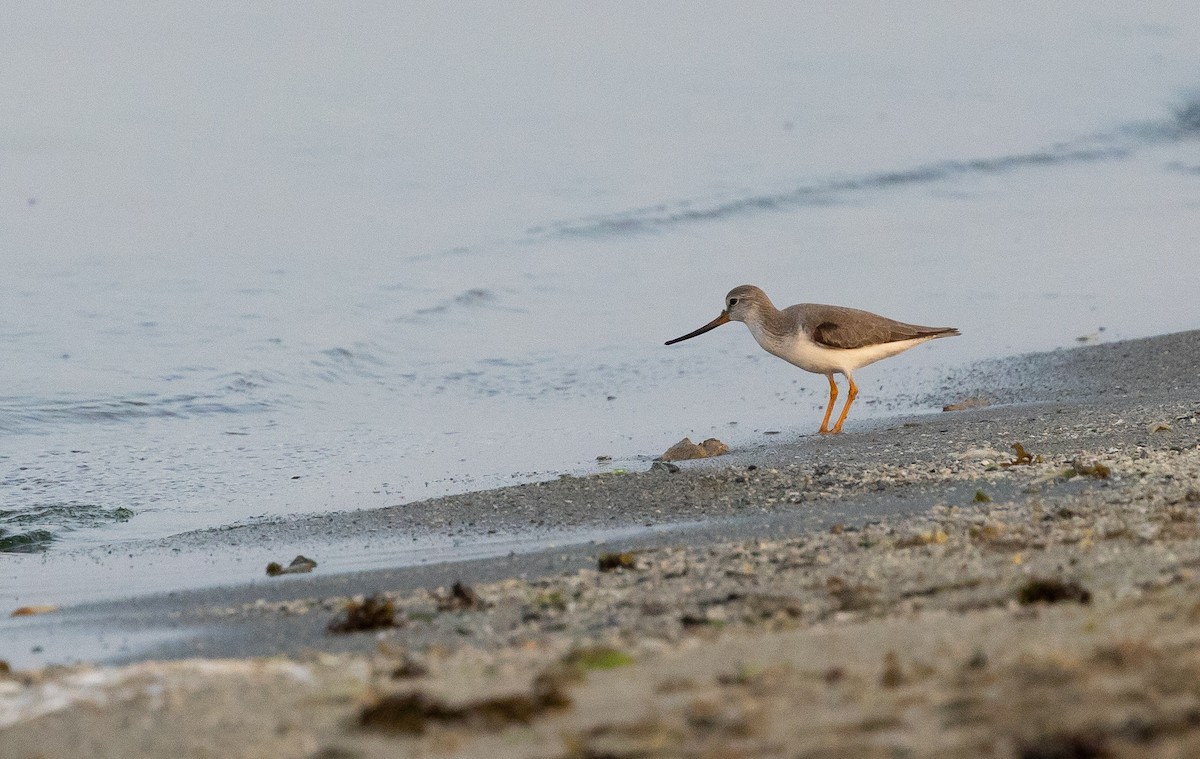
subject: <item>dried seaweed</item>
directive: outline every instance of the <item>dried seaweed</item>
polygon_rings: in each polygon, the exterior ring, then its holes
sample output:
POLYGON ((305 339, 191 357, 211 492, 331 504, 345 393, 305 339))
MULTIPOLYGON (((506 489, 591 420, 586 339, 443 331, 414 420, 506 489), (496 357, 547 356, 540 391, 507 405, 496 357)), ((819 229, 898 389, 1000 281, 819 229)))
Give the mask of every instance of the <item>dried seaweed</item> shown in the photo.
POLYGON ((1085 462, 1077 458, 1072 464, 1072 476, 1091 476, 1100 479, 1108 479, 1111 474, 1111 467, 1097 461, 1085 462))
POLYGON ((471 611, 486 608, 487 605, 473 588, 457 580, 452 587, 449 595, 438 595, 437 602, 439 611, 471 611))
POLYGON ((361 601, 353 600, 347 603, 340 616, 330 622, 327 629, 334 633, 346 633, 389 628, 398 626, 395 619, 395 604, 391 599, 379 594, 367 597, 361 601))
POLYGON ((305 573, 310 572, 317 566, 317 562, 302 555, 297 555, 289 564, 286 568, 277 562, 270 562, 266 568, 266 574, 271 577, 287 574, 305 573))
POLYGON ((361 727, 389 732, 416 735, 423 734, 430 724, 455 724, 491 731, 498 730, 513 724, 527 725, 544 712, 568 707, 571 703, 570 697, 564 692, 562 678, 549 672, 535 678, 528 693, 519 693, 482 698, 458 704, 452 704, 422 691, 388 694, 362 709, 359 715, 359 723, 361 727))
POLYGON ((598 557, 598 569, 602 572, 610 572, 619 569, 636 569, 636 558, 634 552, 610 552, 602 554, 598 557))
POLYGON ((1043 456, 1030 454, 1021 443, 1016 442, 1011 445, 1016 454, 1015 458, 1007 462, 1001 462, 1000 466, 1007 467, 1021 465, 1028 465, 1044 463, 1043 456))
POLYGON ((1017 599, 1021 604, 1026 605, 1036 603, 1056 603, 1066 601, 1072 601, 1084 604, 1091 603, 1091 592, 1074 581, 1064 581, 1056 578, 1034 577, 1025 582, 1018 590, 1017 599))

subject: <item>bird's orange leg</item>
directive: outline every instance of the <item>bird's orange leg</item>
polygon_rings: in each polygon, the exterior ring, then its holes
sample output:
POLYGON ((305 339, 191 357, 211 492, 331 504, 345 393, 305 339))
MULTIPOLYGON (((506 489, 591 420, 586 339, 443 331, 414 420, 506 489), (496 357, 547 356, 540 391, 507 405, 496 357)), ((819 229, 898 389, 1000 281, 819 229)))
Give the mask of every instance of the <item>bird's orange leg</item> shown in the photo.
POLYGON ((830 385, 830 395, 826 412, 820 428, 818 434, 831 434, 828 424, 838 395, 838 388, 834 380, 832 372, 826 375, 830 385))
POLYGON ((849 410, 858 393, 857 387, 852 376, 848 372, 846 375, 849 382, 849 391, 847 400, 843 409, 835 425, 831 431, 833 433, 840 433, 849 410))

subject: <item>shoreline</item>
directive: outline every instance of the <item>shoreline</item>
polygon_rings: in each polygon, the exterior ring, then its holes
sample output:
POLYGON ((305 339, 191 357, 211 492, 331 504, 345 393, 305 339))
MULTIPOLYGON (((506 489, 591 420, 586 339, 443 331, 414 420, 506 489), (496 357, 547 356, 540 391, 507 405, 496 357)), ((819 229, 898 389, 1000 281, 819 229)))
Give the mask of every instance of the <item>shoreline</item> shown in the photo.
MULTIPOLYGON (((988 735, 1013 754, 1026 745, 1093 745, 1112 752, 1138 741, 1151 755, 1200 744, 1200 688, 1164 690, 1163 666, 1200 676, 1200 629, 1192 624, 1200 551, 1200 331, 997 361, 955 380, 955 393, 1029 402, 889 420, 834 438, 801 437, 661 471, 565 478, 363 513, 306 518, 283 529, 302 535, 328 533, 352 516, 359 530, 413 531, 427 521, 461 519, 483 533, 556 518, 541 528, 621 529, 606 540, 448 563, 311 575, 78 606, 0 625, 10 646, 60 645, 121 666, 33 669, 0 681, 0 737, 23 749, 50 733, 76 748, 83 724, 111 756, 136 749, 113 728, 135 708, 111 694, 138 690, 145 679, 178 694, 178 706, 215 717, 229 713, 220 694, 303 682, 304 704, 282 697, 256 702, 237 722, 249 755, 375 755, 427 751, 447 741, 473 756, 571 756, 660 754, 693 755, 708 746, 794 746, 853 756, 902 747, 919 756, 952 755, 988 735), (480 692, 530 694, 529 678, 593 649, 613 652, 614 673, 599 667, 561 687, 574 706, 509 725, 480 725, 469 709, 480 692), (415 736, 353 727, 354 716, 392 693, 423 693, 428 729, 415 736), (401 627, 334 636, 325 629, 350 598, 380 592, 394 603, 401 627), (815 708, 811 731, 797 736, 780 709, 798 700, 815 708), (1138 706, 1107 686, 1117 676, 1159 700, 1138 706), (631 568, 597 573, 602 552, 631 552, 631 568), (449 587, 458 580, 473 588, 482 605, 455 606, 449 587), (1033 580, 1050 580, 1048 597, 1022 601, 1033 580), (957 692, 966 711, 947 722, 946 692, 957 692), (1041 459, 1012 465, 1015 441, 1041 459), (1050 715, 1038 712, 1041 697, 1070 704, 1050 715), (419 664, 426 676, 396 678, 406 662, 419 664), (54 709, 37 713, 54 688, 60 697, 54 709), (294 732, 265 730, 296 717, 294 732), (1145 731, 1120 730, 1136 717, 1145 731)), ((176 725, 162 739, 189 756, 205 735, 176 725)), ((222 532, 234 542, 256 540, 253 526, 222 532)), ((166 721, 175 706, 152 711, 166 721)))
MULTIPOLYGON (((652 546, 672 541, 705 542, 821 530, 834 523, 918 513, 970 493, 988 479, 961 454, 989 447, 999 456, 1012 455, 1007 445, 1018 440, 1041 454, 1066 456, 1076 449, 1160 444, 1167 439, 1120 418, 1131 413, 1163 421, 1192 412, 1188 397, 1199 397, 1200 330, 986 361, 951 376, 941 394, 944 399, 986 398, 992 405, 962 411, 902 416, 865 422, 841 437, 783 436, 715 458, 683 462, 678 474, 650 471, 573 476, 437 498, 367 511, 335 512, 187 533, 151 542, 123 561, 123 551, 107 551, 112 560, 92 552, 36 563, 40 581, 63 588, 78 574, 93 588, 99 578, 112 587, 136 587, 137 579, 119 573, 127 567, 140 575, 155 566, 151 591, 91 602, 68 597, 63 611, 78 609, 85 618, 121 617, 216 597, 275 600, 298 594, 345 595, 358 585, 417 587, 457 573, 489 579, 505 572, 549 572, 584 566, 600 545, 652 546), (268 561, 288 562, 297 553, 318 561, 315 573, 268 579, 263 572, 268 561), (195 565, 211 576, 233 578, 195 587, 195 565), (743 484, 748 466, 757 468, 752 488, 743 484)), ((9 601, 14 606, 62 602, 55 598, 31 597, 9 601)), ((0 632, 13 633, 13 622, 0 620, 0 632)), ((126 661, 139 655, 133 651, 112 656, 126 661)))
MULTIPOLYGON (((558 546, 627 539, 635 532, 673 532, 685 523, 744 518, 748 510, 727 502, 714 502, 690 480, 695 470, 718 470, 755 465, 767 468, 811 464, 847 472, 846 481, 870 481, 875 467, 904 464, 904 448, 917 458, 975 442, 1008 447, 999 437, 1054 442, 1030 415, 1060 413, 1061 405, 1095 417, 1100 425, 1105 411, 1163 399, 1173 385, 1182 400, 1193 366, 1200 365, 1195 333, 1185 332, 1121 342, 1106 343, 985 361, 950 371, 943 387, 920 399, 919 405, 932 406, 983 397, 989 404, 983 408, 896 416, 857 422, 846 437, 829 438, 792 431, 713 459, 683 462, 684 476, 665 483, 648 472, 597 473, 469 492, 369 510, 320 513, 190 532, 131 545, 119 544, 55 555, 10 555, 12 570, 37 572, 40 585, 55 590, 42 595, 18 584, 4 600, 13 607, 38 604, 87 605, 204 589, 254 587, 271 594, 271 586, 300 579, 265 581, 265 564, 303 554, 318 561, 317 575, 386 572, 386 568, 485 559, 548 551, 558 546), (97 587, 125 588, 118 597, 96 598, 97 587), (691 492, 679 496, 681 480, 691 492)), ((1098 436, 1084 429, 1070 432, 1082 443, 1098 436)), ((1111 430, 1127 444, 1138 432, 1111 430)), ((787 510, 771 504, 757 513, 775 514, 787 510)), ((648 470, 653 453, 641 456, 648 470)), ((738 534, 754 534, 752 525, 738 534)))

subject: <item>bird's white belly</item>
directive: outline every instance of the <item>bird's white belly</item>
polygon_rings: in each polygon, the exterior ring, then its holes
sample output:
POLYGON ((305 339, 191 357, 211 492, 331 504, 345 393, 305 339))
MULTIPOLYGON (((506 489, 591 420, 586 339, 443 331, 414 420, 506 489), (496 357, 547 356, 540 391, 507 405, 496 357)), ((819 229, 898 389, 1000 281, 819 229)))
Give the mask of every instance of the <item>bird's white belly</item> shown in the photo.
POLYGON ((791 338, 781 339, 759 328, 751 327, 751 332, 761 347, 768 352, 807 371, 821 374, 838 373, 847 374, 857 369, 888 357, 893 356, 914 346, 932 339, 932 337, 923 337, 849 349, 831 348, 815 343, 806 335, 801 334, 791 338))

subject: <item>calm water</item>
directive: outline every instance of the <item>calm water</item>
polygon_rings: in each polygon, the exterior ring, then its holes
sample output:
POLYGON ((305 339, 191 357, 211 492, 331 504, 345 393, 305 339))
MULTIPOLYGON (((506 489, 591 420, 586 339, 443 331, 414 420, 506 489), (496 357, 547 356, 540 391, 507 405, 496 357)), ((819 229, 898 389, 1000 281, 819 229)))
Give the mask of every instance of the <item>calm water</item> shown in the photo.
POLYGON ((825 399, 825 382, 762 354, 740 324, 670 349, 660 343, 711 320, 730 286, 756 282, 782 305, 809 300, 859 306, 911 321, 958 326, 965 333, 864 371, 854 419, 938 406, 954 391, 940 387, 944 370, 977 358, 1072 345, 1082 335, 1114 340, 1200 326, 1200 58, 1194 3, 1031 5, 912 3, 881 13, 874 2, 808 9, 785 3, 656 5, 526 4, 449 9, 419 4, 168 4, 132 11, 27 3, 6 6, 0 41, 0 548, 58 553, 270 516, 376 507, 437 494, 602 467, 638 466, 685 434, 739 443, 814 431, 825 399))

